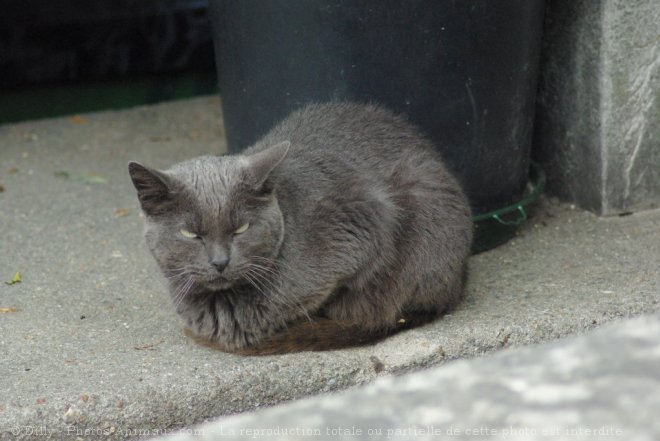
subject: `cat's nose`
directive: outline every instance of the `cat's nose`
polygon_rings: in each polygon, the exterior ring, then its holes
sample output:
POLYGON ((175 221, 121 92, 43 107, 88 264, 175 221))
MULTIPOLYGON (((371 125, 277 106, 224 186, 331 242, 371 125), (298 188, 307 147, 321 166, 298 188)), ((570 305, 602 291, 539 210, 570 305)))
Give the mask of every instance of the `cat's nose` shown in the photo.
POLYGON ((210 262, 213 267, 215 267, 218 272, 222 272, 225 269, 229 262, 229 258, 225 253, 221 252, 217 253, 215 253, 210 262))
POLYGON ((222 272, 226 268, 228 264, 230 259, 229 254, 225 248, 219 245, 215 244, 207 245, 207 250, 209 262, 218 272, 222 272))

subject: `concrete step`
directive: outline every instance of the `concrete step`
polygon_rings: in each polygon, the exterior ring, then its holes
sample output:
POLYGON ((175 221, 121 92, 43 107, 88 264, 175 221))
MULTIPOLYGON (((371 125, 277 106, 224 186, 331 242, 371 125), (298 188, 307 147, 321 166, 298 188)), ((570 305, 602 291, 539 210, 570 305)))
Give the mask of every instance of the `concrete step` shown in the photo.
POLYGON ((330 439, 399 439, 422 440, 455 439, 562 440, 649 440, 660 439, 660 425, 657 420, 660 408, 660 315, 656 314, 607 326, 587 335, 533 347, 507 349, 496 355, 460 361, 399 377, 380 378, 370 385, 350 392, 306 399, 257 412, 229 417, 183 430, 175 436, 158 438, 158 441, 218 441, 224 439, 251 439, 284 440, 326 437, 330 439))

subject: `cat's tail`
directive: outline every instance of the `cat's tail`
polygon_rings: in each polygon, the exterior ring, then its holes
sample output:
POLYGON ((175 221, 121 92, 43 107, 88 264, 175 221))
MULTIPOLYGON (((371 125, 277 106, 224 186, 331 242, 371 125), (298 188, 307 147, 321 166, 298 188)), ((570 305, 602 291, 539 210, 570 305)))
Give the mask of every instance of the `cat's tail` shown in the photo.
POLYGON ((255 345, 232 350, 217 342, 208 340, 195 335, 189 329, 184 329, 184 333, 200 344, 218 350, 235 353, 241 355, 272 355, 308 351, 319 351, 332 350, 373 344, 395 333, 427 323, 438 317, 438 313, 424 312, 416 312, 409 314, 401 314, 401 318, 391 327, 374 331, 368 331, 354 325, 348 325, 326 318, 318 317, 308 321, 302 321, 291 325, 284 331, 267 338, 255 345))

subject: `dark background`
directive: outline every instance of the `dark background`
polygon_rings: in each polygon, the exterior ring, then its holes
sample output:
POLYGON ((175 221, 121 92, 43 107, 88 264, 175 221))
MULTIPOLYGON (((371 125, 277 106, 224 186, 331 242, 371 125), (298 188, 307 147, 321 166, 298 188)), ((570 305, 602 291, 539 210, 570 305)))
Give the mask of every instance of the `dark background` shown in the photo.
POLYGON ((0 16, 0 123, 112 108, 124 107, 217 92, 212 35, 208 14, 208 2, 203 0, 3 0, 0 16))

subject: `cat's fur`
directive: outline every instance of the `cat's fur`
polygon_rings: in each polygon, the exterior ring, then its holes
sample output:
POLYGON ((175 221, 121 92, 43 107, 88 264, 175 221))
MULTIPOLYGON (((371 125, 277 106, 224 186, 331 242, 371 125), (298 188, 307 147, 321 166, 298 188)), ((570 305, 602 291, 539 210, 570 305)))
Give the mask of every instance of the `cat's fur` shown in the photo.
POLYGON ((377 106, 342 103, 310 105, 294 113, 241 155, 191 158, 161 173, 132 162, 128 167, 146 218, 146 243, 168 280, 175 308, 185 321, 189 334, 220 349, 242 353, 267 353, 334 348, 367 342, 432 318, 457 302, 462 294, 472 235, 469 205, 459 185, 443 164, 430 142, 405 120, 377 106), (198 238, 183 237, 181 229, 198 234, 198 238), (244 233, 234 234, 244 224, 250 224, 244 233))

